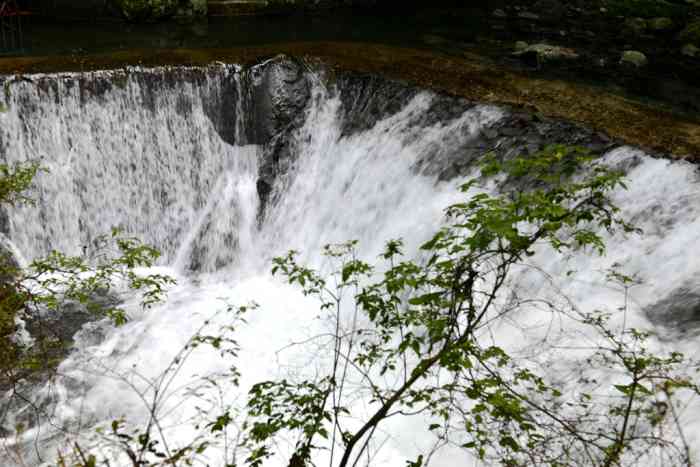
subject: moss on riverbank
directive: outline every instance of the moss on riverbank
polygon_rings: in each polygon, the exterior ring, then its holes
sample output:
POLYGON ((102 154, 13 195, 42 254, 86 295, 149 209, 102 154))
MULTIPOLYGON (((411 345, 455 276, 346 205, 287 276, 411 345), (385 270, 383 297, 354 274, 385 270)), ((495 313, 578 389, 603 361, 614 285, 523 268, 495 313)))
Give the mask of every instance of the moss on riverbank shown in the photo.
POLYGON ((120 68, 133 65, 148 66, 173 65, 204 65, 217 61, 242 64, 253 64, 267 57, 282 53, 322 62, 334 69, 375 73, 391 78, 406 81, 423 87, 464 97, 478 102, 523 106, 543 115, 572 120, 600 130, 627 143, 700 163, 700 119, 675 113, 665 108, 635 101, 600 88, 563 81, 531 77, 524 73, 505 69, 474 55, 453 56, 430 51, 360 43, 295 43, 267 46, 222 49, 134 50, 105 54, 14 58, 0 59, 0 74, 14 73, 23 74, 39 72, 82 71, 120 68))

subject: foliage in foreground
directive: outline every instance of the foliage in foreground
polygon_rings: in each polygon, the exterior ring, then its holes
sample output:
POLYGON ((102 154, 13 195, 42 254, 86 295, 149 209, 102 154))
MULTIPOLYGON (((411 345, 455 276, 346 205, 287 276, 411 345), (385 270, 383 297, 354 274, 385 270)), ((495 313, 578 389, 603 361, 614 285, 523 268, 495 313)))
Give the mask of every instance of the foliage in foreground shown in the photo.
MULTIPOLYGON (((401 240, 389 240, 377 266, 358 259, 355 242, 325 247, 324 254, 336 267, 327 275, 298 263, 295 251, 274 260, 273 271, 318 300, 332 333, 317 336, 318 347, 329 351, 318 357, 323 372, 308 377, 259 382, 252 387, 246 407, 222 412, 206 426, 209 437, 183 447, 171 447, 156 435, 158 407, 152 407, 147 426, 131 428, 118 421, 103 432, 105 439, 136 466, 187 465, 212 462, 206 447, 235 431, 235 442, 227 442, 222 464, 259 466, 282 457, 290 467, 324 464, 343 466, 369 464, 380 444, 375 438, 394 416, 422 416, 435 438, 435 446, 407 464, 414 467, 427 465, 440 446, 460 447, 487 464, 510 466, 634 466, 651 457, 662 466, 692 466, 691 454, 677 417, 677 394, 698 393, 692 377, 685 373, 689 364, 680 353, 660 354, 650 350, 648 333, 627 327, 615 314, 626 312, 626 304, 613 311, 581 310, 570 301, 515 293, 513 278, 524 270, 538 272, 526 262, 536 251, 549 250, 559 255, 578 249, 601 255, 605 248, 602 232, 635 232, 608 197, 612 190, 623 187, 622 174, 598 163, 583 150, 553 145, 539 154, 504 162, 492 161, 483 169, 483 177, 499 177, 502 195, 476 194, 477 180, 464 185, 466 200, 446 208, 446 225, 422 246, 418 260, 405 257, 401 240), (573 382, 557 380, 557 335, 543 336, 541 357, 521 354, 509 347, 494 329, 525 314, 530 318, 549 316, 586 338, 576 350, 578 374, 573 382), (292 450, 279 448, 292 441, 292 450)), ((236 357, 237 345, 232 337, 196 334, 184 352, 196 346, 229 344, 225 358, 236 357)), ((76 446, 61 458, 60 465, 94 466, 99 460, 76 446)), ((633 279, 613 270, 610 278, 627 292, 633 284, 633 279)), ((178 369, 184 355, 178 355, 172 365, 178 369)), ((241 317, 236 312, 230 331, 241 317)))
MULTIPOLYGON (((71 256, 52 250, 46 257, 33 260, 29 265, 21 267, 7 247, 0 248, 0 389, 4 394, 0 411, 0 427, 5 423, 8 412, 19 405, 32 404, 25 391, 32 382, 50 380, 58 363, 65 355, 71 343, 53 329, 60 320, 65 308, 82 309, 96 318, 108 317, 117 325, 125 324, 127 316, 120 303, 119 294, 125 289, 141 292, 141 305, 148 307, 162 299, 167 285, 173 282, 172 278, 157 274, 145 275, 137 273, 137 268, 152 266, 159 256, 157 250, 121 233, 117 228, 110 233, 94 239, 89 248, 85 247, 82 256, 71 256), (39 332, 20 339, 20 332, 26 322, 32 322, 39 332)), ((33 203, 30 192, 34 178, 41 169, 36 163, 12 165, 0 164, 0 207, 4 208, 33 203)), ((46 416, 35 406, 37 422, 46 416)), ((22 427, 12 427, 21 432, 22 427)))
MULTIPOLYGON (((618 209, 607 196, 614 188, 623 187, 622 174, 596 163, 582 150, 554 146, 535 156, 486 165, 483 175, 506 174, 505 195, 476 194, 446 210, 448 224, 421 247, 425 260, 420 263, 404 259, 400 241, 390 241, 382 256, 383 270, 356 259, 353 243, 327 249, 326 255, 337 260, 338 268, 332 281, 297 263, 293 252, 275 261, 275 269, 307 294, 318 296, 337 324, 332 370, 323 378, 294 384, 272 381, 254 386, 248 407, 253 421, 247 425, 249 440, 255 448, 247 461, 256 466, 273 453, 271 442, 282 433, 296 432, 298 439, 290 465, 309 465, 314 451, 325 445, 333 465, 336 449, 339 466, 355 465, 371 446, 370 440, 381 424, 396 414, 422 414, 432 421, 429 426, 440 443, 463 447, 485 462, 511 466, 538 465, 635 465, 652 451, 666 465, 690 465, 690 454, 673 413, 673 394, 681 388, 697 392, 697 388, 684 373, 685 362, 681 354, 655 355, 644 346, 649 335, 638 330, 608 326, 610 315, 600 311, 582 311, 572 304, 563 306, 539 296, 517 297, 507 279, 538 249, 548 248, 560 254, 578 248, 601 254, 605 251, 601 231, 634 233, 634 228, 618 216, 618 209), (509 354, 490 329, 535 305, 596 335, 585 355, 585 366, 573 392, 566 392, 532 362, 509 354), (347 388, 349 369, 360 376, 373 408, 356 424, 347 388), (351 289, 361 326, 341 327, 342 291, 351 289), (588 375, 618 375, 613 385, 588 375)), ((627 288, 632 279, 616 272, 613 278, 627 288)), ((428 453, 410 464, 416 466, 426 462, 428 453)), ((463 186, 465 192, 472 190, 475 180, 463 186)))

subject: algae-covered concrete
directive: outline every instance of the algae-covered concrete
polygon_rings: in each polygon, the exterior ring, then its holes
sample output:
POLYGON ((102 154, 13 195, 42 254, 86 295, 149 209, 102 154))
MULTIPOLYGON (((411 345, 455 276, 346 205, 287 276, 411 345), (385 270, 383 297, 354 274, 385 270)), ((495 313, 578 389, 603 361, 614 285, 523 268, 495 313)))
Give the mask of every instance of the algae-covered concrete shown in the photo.
POLYGON ((479 102, 522 106, 545 116, 564 118, 601 130, 622 141, 681 158, 700 162, 700 119, 695 116, 679 114, 661 106, 636 101, 595 86, 571 83, 567 81, 528 76, 525 72, 505 69, 478 56, 465 54, 461 56, 447 55, 431 51, 372 44, 323 42, 319 43, 295 43, 253 47, 220 49, 134 50, 105 54, 52 57, 29 57, 0 59, 0 74, 24 74, 38 72, 79 71, 119 68, 132 65, 150 66, 169 65, 204 65, 217 61, 247 65, 281 53, 292 55, 312 62, 322 62, 332 70, 347 70, 374 73, 434 90, 464 97, 479 102))

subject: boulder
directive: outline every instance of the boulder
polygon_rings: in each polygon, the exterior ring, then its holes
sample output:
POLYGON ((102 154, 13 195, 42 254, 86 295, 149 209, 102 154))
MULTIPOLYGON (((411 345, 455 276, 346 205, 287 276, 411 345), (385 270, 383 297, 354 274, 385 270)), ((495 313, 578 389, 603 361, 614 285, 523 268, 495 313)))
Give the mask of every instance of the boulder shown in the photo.
POLYGON ((249 76, 251 87, 249 124, 247 138, 248 142, 263 145, 263 149, 256 186, 261 203, 258 216, 264 216, 266 206, 272 195, 275 180, 288 172, 294 161, 294 152, 290 147, 290 139, 293 132, 303 124, 307 105, 311 98, 311 84, 303 62, 281 55, 250 69, 249 76))
POLYGON ((528 47, 528 43, 523 41, 517 41, 515 44, 514 48, 516 52, 520 52, 526 50, 528 47))
POLYGON ((642 67, 648 65, 648 60, 645 54, 641 52, 632 50, 628 50, 623 52, 620 60, 620 64, 633 66, 636 67, 642 67))
POLYGON ((700 47, 700 21, 695 21, 687 25, 680 34, 681 41, 690 43, 700 47))
POLYGON ((700 48, 692 44, 687 44, 682 47, 681 52, 682 55, 690 57, 699 57, 700 55, 700 48))
POLYGON ((304 117, 304 112, 311 93, 311 86, 303 64, 299 61, 286 56, 281 55, 250 69, 252 104, 252 124, 248 136, 249 141, 255 144, 264 144, 270 141, 272 137, 284 130, 293 122, 304 117))
POLYGON ((567 12, 566 6, 558 0, 538 0, 533 7, 544 21, 554 23, 561 21, 565 16, 567 12))
POLYGON ((673 21, 669 18, 665 17, 656 17, 658 18, 653 18, 648 21, 648 26, 651 31, 658 32, 667 32, 673 29, 674 25, 673 21))
POLYGON ((627 36, 634 37, 638 37, 642 35, 646 32, 648 25, 646 20, 642 18, 627 18, 624 23, 623 27, 623 31, 627 36))

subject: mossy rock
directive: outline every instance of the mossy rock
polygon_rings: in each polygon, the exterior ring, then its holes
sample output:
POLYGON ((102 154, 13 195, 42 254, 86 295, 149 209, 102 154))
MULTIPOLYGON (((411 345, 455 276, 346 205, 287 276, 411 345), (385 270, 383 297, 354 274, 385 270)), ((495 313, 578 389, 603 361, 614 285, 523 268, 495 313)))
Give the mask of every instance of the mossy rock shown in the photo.
POLYGON ((664 0, 606 0, 605 3, 608 13, 614 16, 634 17, 651 18, 666 17, 673 18, 687 18, 690 9, 685 5, 668 2, 664 0))
POLYGON ((657 18, 653 18, 648 21, 649 29, 656 32, 666 32, 672 30, 674 27, 674 22, 670 18, 664 17, 659 17, 657 18))
POLYGON ((641 52, 632 50, 628 50, 623 52, 620 61, 621 64, 626 65, 637 67, 637 68, 645 66, 648 64, 648 60, 645 54, 641 52))
POLYGON ((161 19, 169 17, 175 14, 179 5, 179 0, 114 0, 115 5, 127 20, 135 22, 150 22, 157 21, 161 19))
POLYGON ((634 18, 627 18, 624 23, 623 29, 623 33, 627 36, 633 37, 637 37, 641 36, 646 32, 648 27, 647 20, 642 18, 632 17, 634 18))
POLYGON ((687 27, 680 33, 680 37, 681 41, 693 44, 700 46, 700 21, 696 21, 687 25, 687 27))
POLYGON ((685 44, 681 49, 681 54, 688 57, 700 57, 700 48, 692 44, 685 44))

